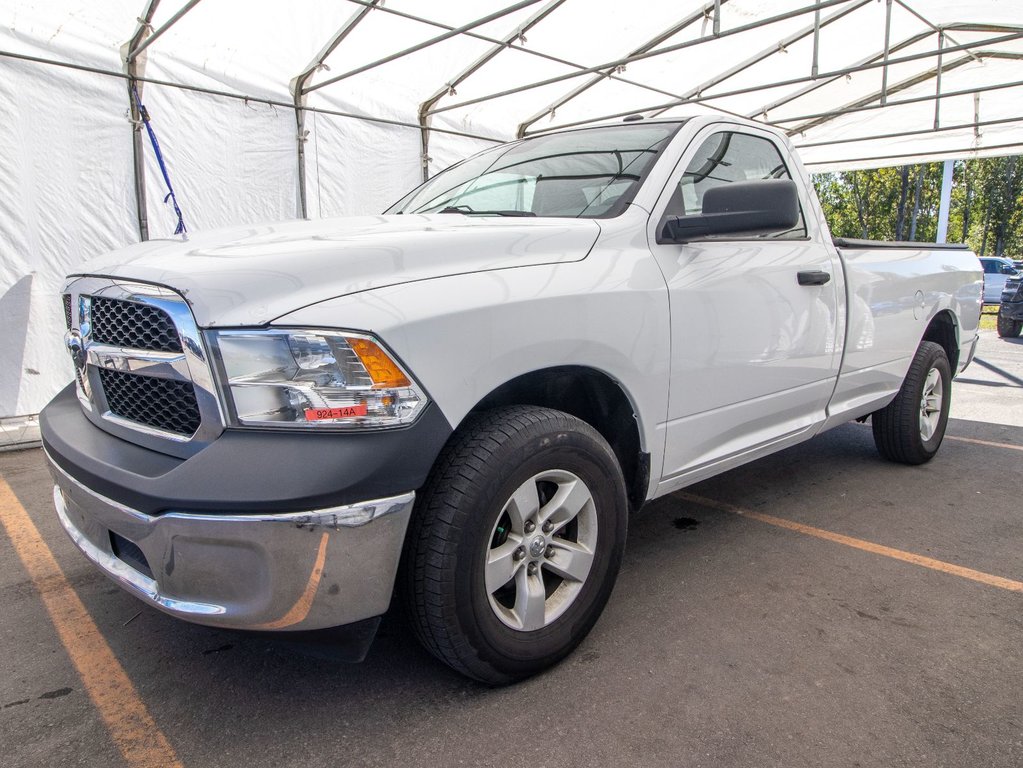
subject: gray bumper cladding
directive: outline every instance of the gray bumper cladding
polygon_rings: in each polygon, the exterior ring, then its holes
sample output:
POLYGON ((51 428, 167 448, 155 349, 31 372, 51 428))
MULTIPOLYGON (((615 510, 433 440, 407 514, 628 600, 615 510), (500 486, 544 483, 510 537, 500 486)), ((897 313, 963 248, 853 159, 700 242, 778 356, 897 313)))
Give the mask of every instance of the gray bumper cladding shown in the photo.
POLYGON ((414 497, 412 492, 394 497, 309 512, 220 516, 172 512, 157 516, 146 515, 97 494, 76 481, 49 460, 55 482, 54 503, 62 525, 78 548, 117 584, 156 608, 185 620, 213 626, 257 630, 312 630, 344 625, 379 615, 387 611, 414 497))

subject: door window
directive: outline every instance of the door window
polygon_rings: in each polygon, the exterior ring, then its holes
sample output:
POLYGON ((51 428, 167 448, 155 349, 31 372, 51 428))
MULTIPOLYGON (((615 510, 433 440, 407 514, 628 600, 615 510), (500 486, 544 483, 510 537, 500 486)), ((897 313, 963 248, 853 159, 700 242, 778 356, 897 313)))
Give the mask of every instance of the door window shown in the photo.
MULTIPOLYGON (((666 209, 668 216, 684 216, 702 213, 703 197, 709 189, 738 181, 749 181, 765 179, 788 179, 792 178, 776 146, 767 139, 737 132, 723 132, 712 135, 703 142, 688 165, 666 209)), ((801 210, 797 226, 787 231, 766 234, 758 237, 793 239, 805 238, 807 234, 804 217, 801 210)))

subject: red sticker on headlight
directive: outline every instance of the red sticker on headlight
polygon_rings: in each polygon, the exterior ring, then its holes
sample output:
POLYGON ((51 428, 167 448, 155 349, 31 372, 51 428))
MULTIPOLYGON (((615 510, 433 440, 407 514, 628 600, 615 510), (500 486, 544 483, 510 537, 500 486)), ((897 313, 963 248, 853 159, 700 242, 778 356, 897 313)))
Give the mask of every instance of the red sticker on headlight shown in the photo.
POLYGON ((361 403, 356 405, 337 408, 307 409, 304 411, 305 421, 331 420, 343 418, 351 418, 367 415, 368 409, 366 403, 361 403))

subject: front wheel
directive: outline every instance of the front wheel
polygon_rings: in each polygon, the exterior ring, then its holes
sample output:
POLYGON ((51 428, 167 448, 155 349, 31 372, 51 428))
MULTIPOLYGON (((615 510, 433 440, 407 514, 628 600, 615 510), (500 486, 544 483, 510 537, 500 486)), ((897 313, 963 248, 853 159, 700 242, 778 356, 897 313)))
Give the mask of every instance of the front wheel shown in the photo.
POLYGON ((402 578, 405 599, 416 635, 433 655, 458 671, 488 684, 505 684, 530 676, 560 661, 577 646, 596 622, 611 592, 623 555, 627 521, 627 505, 621 469, 608 443, 590 425, 560 411, 516 405, 471 416, 446 447, 419 498, 407 539, 402 578))
POLYGON ((1021 330, 1023 330, 1023 321, 1010 319, 999 313, 997 320, 997 332, 999 337, 1008 338, 1014 338, 1020 335, 1021 330))
POLYGON ((949 412, 952 376, 948 359, 944 350, 939 344, 924 341, 920 344, 897 396, 888 406, 873 413, 871 419, 875 444, 880 454, 890 461, 913 465, 925 463, 936 454, 944 436, 949 412))

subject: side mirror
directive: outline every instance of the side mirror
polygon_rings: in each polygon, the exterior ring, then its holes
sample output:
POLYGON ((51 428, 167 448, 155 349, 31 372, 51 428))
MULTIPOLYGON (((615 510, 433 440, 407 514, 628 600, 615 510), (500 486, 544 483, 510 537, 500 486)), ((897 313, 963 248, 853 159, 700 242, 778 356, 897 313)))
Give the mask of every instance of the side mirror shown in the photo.
POLYGON ((796 226, 799 220, 799 205, 796 183, 788 179, 767 179, 744 182, 732 182, 707 190, 703 199, 703 208, 700 214, 666 217, 658 241, 662 243, 681 243, 712 235, 735 234, 758 234, 788 230, 796 226))

